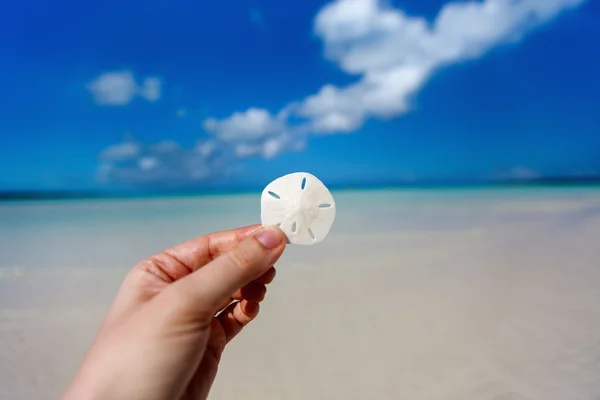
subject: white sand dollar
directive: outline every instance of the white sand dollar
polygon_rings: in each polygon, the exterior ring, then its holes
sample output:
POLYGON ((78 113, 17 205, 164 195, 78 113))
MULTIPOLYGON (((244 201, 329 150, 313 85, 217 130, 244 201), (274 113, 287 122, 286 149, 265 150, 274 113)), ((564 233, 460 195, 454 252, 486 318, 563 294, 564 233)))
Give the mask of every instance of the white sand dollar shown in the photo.
POLYGON ((333 197, 325 185, 316 177, 308 173, 299 172, 283 176, 273 181, 263 190, 261 198, 261 219, 263 226, 279 226, 287 236, 290 244, 311 245, 321 242, 327 236, 335 219, 336 209, 333 197))

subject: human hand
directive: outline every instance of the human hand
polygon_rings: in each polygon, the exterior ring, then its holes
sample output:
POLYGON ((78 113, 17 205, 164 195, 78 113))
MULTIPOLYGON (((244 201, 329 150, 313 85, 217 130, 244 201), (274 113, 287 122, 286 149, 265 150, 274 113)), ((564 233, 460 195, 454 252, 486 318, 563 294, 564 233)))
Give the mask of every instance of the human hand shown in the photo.
POLYGON ((273 227, 258 229, 258 225, 205 235, 189 241, 150 257, 136 265, 126 277, 93 343, 62 400, 195 400, 206 399, 215 376, 225 345, 258 315, 259 305, 266 293, 266 287, 275 277, 274 263, 279 259, 286 245, 285 234, 278 228, 273 227))

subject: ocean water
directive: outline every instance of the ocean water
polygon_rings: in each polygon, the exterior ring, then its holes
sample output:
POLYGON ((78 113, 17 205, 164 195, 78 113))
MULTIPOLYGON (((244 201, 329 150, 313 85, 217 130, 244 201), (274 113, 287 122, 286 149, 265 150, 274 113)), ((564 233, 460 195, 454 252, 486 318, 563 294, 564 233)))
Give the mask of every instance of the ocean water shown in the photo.
MULTIPOLYGON (((29 268, 81 267, 85 268, 122 267, 163 248, 205 233, 260 223, 260 194, 252 195, 206 196, 200 197, 94 200, 29 201, 0 203, 0 268, 24 267, 29 268)), ((544 222, 550 230, 553 226, 567 226, 600 214, 600 190, 593 188, 558 189, 546 188, 523 189, 393 190, 347 191, 334 192, 338 215, 329 237, 365 234, 379 234, 457 230, 480 228, 499 229, 506 224, 544 222)))

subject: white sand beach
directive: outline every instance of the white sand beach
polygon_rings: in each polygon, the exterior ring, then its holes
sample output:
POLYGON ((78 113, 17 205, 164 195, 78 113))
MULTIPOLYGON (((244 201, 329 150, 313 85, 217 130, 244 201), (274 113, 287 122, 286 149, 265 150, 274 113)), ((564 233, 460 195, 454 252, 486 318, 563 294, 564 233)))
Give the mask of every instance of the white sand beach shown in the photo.
MULTIPOLYGON (((425 400, 592 400, 600 398, 600 190, 585 189, 560 190, 524 189, 473 191, 383 191, 334 193, 339 212, 330 236, 316 247, 289 247, 278 264, 278 274, 261 309, 261 315, 227 349, 210 398, 214 400, 398 399, 425 400)), ((127 270, 145 256, 200 234, 259 222, 259 196, 239 196, 169 199, 11 203, 0 204, 0 400, 56 400, 73 373, 127 270)))

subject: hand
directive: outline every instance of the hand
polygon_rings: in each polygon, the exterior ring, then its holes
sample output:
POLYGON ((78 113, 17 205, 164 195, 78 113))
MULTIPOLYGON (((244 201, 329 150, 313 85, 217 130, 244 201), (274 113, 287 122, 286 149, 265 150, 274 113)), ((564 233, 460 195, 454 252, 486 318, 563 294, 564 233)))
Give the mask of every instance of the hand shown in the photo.
POLYGON ((226 344, 257 316, 260 302, 266 294, 266 287, 275 277, 274 265, 286 247, 285 235, 279 228, 251 226, 243 228, 206 235, 166 250, 143 261, 134 267, 126 277, 82 364, 62 400, 109 400, 195 400, 206 399, 216 374, 218 365, 226 344))

